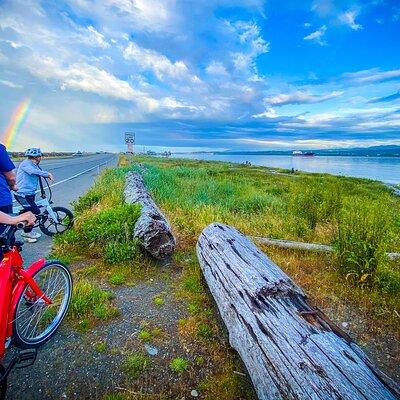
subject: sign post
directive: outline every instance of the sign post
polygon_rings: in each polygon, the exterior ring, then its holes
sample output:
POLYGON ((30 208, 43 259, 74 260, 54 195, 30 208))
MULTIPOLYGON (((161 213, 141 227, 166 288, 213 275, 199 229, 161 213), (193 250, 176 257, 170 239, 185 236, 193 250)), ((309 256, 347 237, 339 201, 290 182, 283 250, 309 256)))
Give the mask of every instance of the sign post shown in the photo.
POLYGON ((125 132, 125 143, 127 146, 127 152, 133 154, 134 154, 135 137, 135 133, 133 132, 125 132))

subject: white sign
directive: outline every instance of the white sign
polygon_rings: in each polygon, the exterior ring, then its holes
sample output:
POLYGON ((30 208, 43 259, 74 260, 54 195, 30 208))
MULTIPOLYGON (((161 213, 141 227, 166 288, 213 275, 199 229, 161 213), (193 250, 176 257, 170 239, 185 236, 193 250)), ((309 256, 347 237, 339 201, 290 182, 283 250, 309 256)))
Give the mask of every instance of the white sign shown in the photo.
POLYGON ((134 144, 135 141, 135 137, 134 133, 127 133, 129 132, 125 133, 125 143, 128 144, 134 144))

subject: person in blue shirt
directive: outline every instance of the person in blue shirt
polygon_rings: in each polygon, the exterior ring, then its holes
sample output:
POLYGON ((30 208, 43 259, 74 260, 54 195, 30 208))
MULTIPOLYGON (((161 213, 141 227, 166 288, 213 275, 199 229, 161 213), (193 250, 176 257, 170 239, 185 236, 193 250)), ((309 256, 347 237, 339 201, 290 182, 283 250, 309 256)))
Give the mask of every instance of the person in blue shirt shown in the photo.
POLYGON ((4 145, 0 143, 0 211, 10 215, 13 211, 12 205, 13 201, 12 197, 11 190, 17 190, 16 182, 15 167, 14 163, 11 160, 4 145))
MULTIPOLYGON (((13 210, 12 202, 13 203, 12 197, 11 190, 17 190, 16 182, 15 167, 14 163, 11 160, 5 146, 2 144, 0 144, 0 212, 7 214, 12 214, 13 210)), ((5 223, 0 220, 0 234, 4 231, 5 227, 5 223)))
MULTIPOLYGON (((16 200, 26 209, 30 210, 36 215, 40 214, 40 210, 35 201, 35 195, 38 188, 39 177, 49 178, 52 182, 54 178, 50 172, 42 170, 39 166, 39 164, 42 158, 42 153, 40 148, 28 148, 25 153, 26 159, 19 164, 17 171, 16 186, 17 184, 16 200)), ((27 227, 21 235, 27 241, 31 243, 36 242, 41 235, 41 234, 32 231, 33 227, 27 227)))

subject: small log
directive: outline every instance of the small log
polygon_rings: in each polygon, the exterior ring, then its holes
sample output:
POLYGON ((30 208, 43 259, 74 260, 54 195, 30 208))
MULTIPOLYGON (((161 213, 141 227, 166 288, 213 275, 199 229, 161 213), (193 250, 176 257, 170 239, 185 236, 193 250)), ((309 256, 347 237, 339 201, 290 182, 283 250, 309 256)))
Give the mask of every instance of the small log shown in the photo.
MULTIPOLYGON (((293 241, 279 239, 275 239, 264 237, 259 237, 257 236, 252 239, 263 244, 284 248, 294 249, 299 250, 313 251, 322 252, 333 252, 333 247, 325 244, 309 243, 293 241)), ((395 260, 400 258, 400 253, 387 252, 386 254, 390 260, 395 260)))
POLYGON ((126 184, 124 193, 126 202, 132 204, 141 204, 141 214, 135 226, 133 234, 139 239, 144 249, 157 259, 161 259, 172 254, 176 246, 176 241, 170 225, 151 197, 146 188, 142 177, 137 173, 131 172, 126 175, 126 184))
POLYGON ((376 400, 393 399, 399 396, 400 390, 393 381, 377 369, 349 336, 332 322, 319 310, 310 306, 304 293, 290 278, 246 237, 232 227, 214 222, 204 229, 199 238, 197 245, 197 254, 202 271, 229 333, 229 340, 232 347, 237 350, 248 370, 259 399, 364 399, 376 400))

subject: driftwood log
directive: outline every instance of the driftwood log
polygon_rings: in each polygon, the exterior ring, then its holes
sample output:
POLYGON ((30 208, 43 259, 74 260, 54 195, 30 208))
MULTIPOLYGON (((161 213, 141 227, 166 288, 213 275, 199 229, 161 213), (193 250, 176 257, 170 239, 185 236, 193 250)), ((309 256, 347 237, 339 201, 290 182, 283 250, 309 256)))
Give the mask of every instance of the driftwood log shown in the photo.
POLYGON ((197 253, 202 271, 228 331, 231 346, 237 350, 248 370, 259 399, 368 399, 372 400, 394 399, 400 394, 399 389, 391 379, 375 368, 367 357, 348 335, 327 318, 321 311, 310 306, 304 293, 291 279, 246 237, 233 228, 223 224, 213 223, 204 229, 199 238, 197 245, 197 253))
MULTIPOLYGON (((307 243, 287 240, 275 239, 264 237, 257 237, 259 236, 253 238, 254 240, 267 245, 285 248, 301 250, 323 252, 333 252, 333 247, 329 245, 323 244, 311 243, 307 243)), ((400 253, 393 253, 388 252, 387 255, 389 259, 393 260, 400 259, 400 253)))
POLYGON ((176 246, 176 241, 172 232, 170 225, 151 197, 146 188, 142 177, 137 173, 131 172, 126 175, 126 184, 124 193, 126 203, 141 204, 141 214, 135 226, 133 234, 139 239, 144 249, 157 259, 161 259, 172 254, 176 246))

